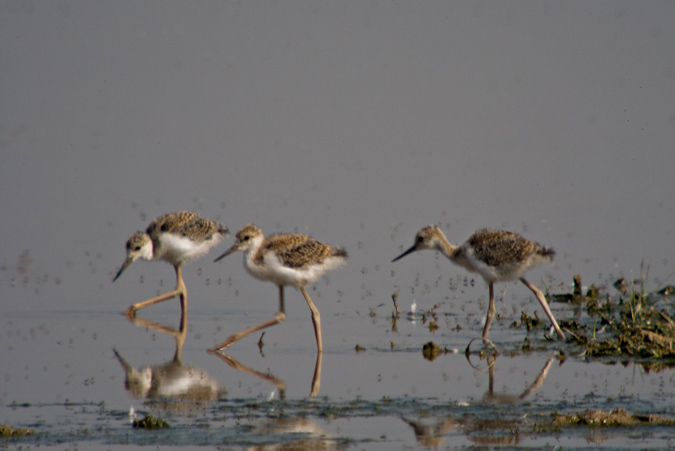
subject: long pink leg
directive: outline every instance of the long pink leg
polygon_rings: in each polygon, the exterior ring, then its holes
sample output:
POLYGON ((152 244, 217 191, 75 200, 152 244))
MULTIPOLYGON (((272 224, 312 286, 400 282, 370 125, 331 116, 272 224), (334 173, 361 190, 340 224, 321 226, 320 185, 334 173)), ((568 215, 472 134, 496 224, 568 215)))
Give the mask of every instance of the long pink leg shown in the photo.
POLYGON ((183 279, 181 266, 175 266, 176 278, 176 288, 172 291, 142 302, 134 304, 125 311, 125 315, 129 318, 135 317, 137 311, 155 304, 172 298, 178 296, 180 297, 182 315, 185 315, 187 311, 187 291, 183 279))
POLYGON ((208 350, 210 352, 215 352, 223 350, 239 340, 255 332, 282 322, 286 319, 284 301, 284 292, 283 286, 279 286, 280 305, 279 312, 271 319, 264 322, 258 325, 254 326, 232 335, 224 341, 208 350))
MULTIPOLYGON (((482 335, 482 341, 484 345, 489 345, 497 352, 496 346, 487 338, 492 321, 496 310, 494 300, 494 287, 492 281, 488 284, 489 286, 489 303, 488 310, 484 327, 482 335)), ((465 350, 465 354, 469 359, 470 351, 470 347, 472 343, 475 339, 472 339, 467 346, 465 350)))
POLYGON ((312 312, 312 319, 314 327, 317 346, 318 352, 322 353, 322 338, 321 327, 320 314, 318 310, 313 303, 303 286, 299 289, 307 301, 308 305, 312 312))
POLYGON ((483 331, 482 336, 483 340, 487 338, 492 321, 496 310, 494 300, 494 289, 493 284, 491 281, 489 284, 489 305, 487 314, 486 318, 486 322, 483 331))
POLYGON ((540 290, 525 279, 521 278, 521 282, 527 286, 535 295, 548 317, 552 323, 559 337, 559 339, 564 340, 565 336, 555 319, 547 303, 543 294, 540 290))
POLYGON ((322 360, 323 352, 317 352, 317 356, 314 373, 312 381, 312 386, 311 390, 310 397, 315 397, 318 393, 320 388, 321 374, 322 360))

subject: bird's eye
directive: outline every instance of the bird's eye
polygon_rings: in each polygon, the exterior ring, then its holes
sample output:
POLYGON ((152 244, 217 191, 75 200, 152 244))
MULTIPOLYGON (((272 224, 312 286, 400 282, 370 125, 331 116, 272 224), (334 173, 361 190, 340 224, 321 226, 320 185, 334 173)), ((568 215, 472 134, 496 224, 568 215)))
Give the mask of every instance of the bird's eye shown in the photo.
POLYGON ((248 236, 244 236, 243 239, 243 241, 248 241, 250 237, 248 236))
POLYGON ((419 236, 417 238, 417 242, 420 243, 424 242, 423 241, 423 237, 419 236))
POLYGON ((135 249, 137 251, 141 250, 141 246, 136 246, 135 249))

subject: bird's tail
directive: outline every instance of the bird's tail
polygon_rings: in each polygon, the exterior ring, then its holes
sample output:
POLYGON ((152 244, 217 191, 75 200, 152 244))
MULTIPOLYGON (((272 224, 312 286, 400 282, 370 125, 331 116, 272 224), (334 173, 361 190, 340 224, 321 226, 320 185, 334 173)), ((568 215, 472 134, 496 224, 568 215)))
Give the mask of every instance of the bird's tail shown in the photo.
POLYGON ((334 248, 332 255, 336 257, 348 258, 348 254, 346 250, 342 248, 334 248))
POLYGON ((550 261, 553 261, 556 254, 555 250, 549 247, 547 247, 539 246, 536 251, 537 254, 543 257, 550 259, 550 261))

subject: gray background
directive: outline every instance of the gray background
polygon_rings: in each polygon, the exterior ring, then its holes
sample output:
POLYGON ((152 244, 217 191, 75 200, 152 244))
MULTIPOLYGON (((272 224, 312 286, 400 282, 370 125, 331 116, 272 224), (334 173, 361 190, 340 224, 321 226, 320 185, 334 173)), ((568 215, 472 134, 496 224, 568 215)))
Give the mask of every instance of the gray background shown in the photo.
POLYGON ((506 227, 558 249, 559 258, 554 277, 567 282, 576 271, 595 282, 599 274, 639 272, 640 260, 647 260, 655 277, 667 278, 673 249, 673 187, 675 120, 675 4, 668 2, 301 2, 1 2, 0 143, 3 159, 0 171, 4 263, 11 265, 26 248, 44 273, 88 252, 101 255, 101 269, 110 273, 121 263, 124 239, 161 213, 186 208, 227 223, 234 231, 251 221, 266 231, 309 231, 318 239, 345 246, 353 255, 350 271, 381 264, 383 269, 423 224, 440 223, 452 242, 461 242, 479 227, 506 227))

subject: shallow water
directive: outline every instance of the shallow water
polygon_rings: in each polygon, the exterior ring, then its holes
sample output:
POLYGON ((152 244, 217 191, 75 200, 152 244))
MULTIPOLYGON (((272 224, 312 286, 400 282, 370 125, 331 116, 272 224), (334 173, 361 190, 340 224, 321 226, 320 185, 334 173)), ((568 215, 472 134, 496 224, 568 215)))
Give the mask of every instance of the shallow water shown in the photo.
MULTIPOLYGON (((441 2, 437 4, 317 3, 164 3, 162 9, 135 3, 1 1, 0 207, 0 362, 0 422, 35 430, 35 436, 0 442, 0 447, 51 445, 97 449, 204 444, 239 449, 317 439, 326 448, 369 449, 457 447, 499 443, 533 447, 667 447, 674 438, 669 428, 541 430, 554 413, 621 407, 634 414, 656 413, 673 419, 673 371, 647 372, 634 362, 586 361, 572 345, 544 341, 544 330, 528 334, 536 351, 523 353, 526 330, 509 327, 523 312, 544 314, 523 284, 497 284, 498 314, 489 336, 502 351, 494 363, 492 392, 487 361, 462 355, 467 343, 480 334, 489 294, 484 282, 429 251, 390 264, 426 223, 439 224, 452 242, 461 242, 479 227, 505 227, 557 250, 555 264, 529 272, 527 279, 549 293, 569 292, 574 273, 587 284, 610 286, 617 277, 644 278, 650 291, 672 282, 675 199, 671 185, 675 141, 672 50, 675 5, 601 1, 589 4, 441 2), (183 269, 189 295, 185 334, 180 334, 180 309, 177 299, 141 311, 133 324, 121 314, 129 305, 172 289, 174 273, 166 263, 134 263, 114 285, 111 281, 124 257, 124 241, 160 214, 185 209, 225 222, 233 232, 252 221, 266 232, 300 232, 348 250, 350 262, 307 290, 322 314, 324 350, 317 379, 317 355, 309 312, 300 293, 287 289, 287 321, 266 331, 261 353, 256 334, 230 347, 227 361, 205 351, 234 332, 272 317, 277 309, 277 288, 248 277, 237 254, 215 264, 211 261, 233 241, 231 237, 209 255, 183 269), (141 431, 130 428, 129 408, 151 414, 169 421, 170 430, 141 431), (419 315, 411 322, 405 313, 414 301, 420 313, 437 305, 438 329, 433 333, 419 315), (422 345, 430 340, 451 351, 430 362, 422 357, 422 345), (391 296, 397 289, 403 316, 393 324, 391 296), (164 375, 146 390, 142 383, 151 371, 164 375), (546 367, 541 385, 527 393, 546 367)), ((551 305, 558 320, 578 317, 572 305, 551 305)))
MULTIPOLYGON (((226 359, 207 353, 206 349, 238 328, 262 321, 272 315, 276 289, 270 284, 267 304, 243 313, 222 300, 207 300, 210 287, 197 277, 192 284, 185 333, 180 333, 180 311, 177 299, 140 312, 134 323, 110 308, 61 311, 26 307, 5 316, 2 326, 3 382, 0 416, 11 425, 32 428, 36 435, 7 442, 18 448, 24 444, 79 445, 95 449, 153 445, 172 446, 205 445, 238 448, 284 444, 342 449, 385 449, 389 447, 453 447, 486 444, 581 447, 599 443, 613 447, 669 447, 675 439, 672 428, 654 427, 609 430, 582 428, 551 429, 553 413, 580 413, 588 409, 610 410, 620 407, 634 414, 657 414, 673 418, 673 371, 647 372, 636 363, 585 361, 572 345, 544 341, 544 330, 529 332, 508 326, 520 316, 506 313, 494 326, 491 336, 501 351, 489 371, 489 360, 474 353, 468 361, 462 349, 481 331, 470 315, 481 316, 474 301, 437 308, 439 330, 431 332, 419 313, 411 318, 404 314, 393 324, 393 304, 384 302, 367 313, 343 308, 339 303, 325 303, 325 297, 338 297, 335 287, 319 282, 326 348, 318 363, 309 314, 298 292, 288 290, 289 320, 266 331, 262 351, 257 346, 259 335, 248 337, 231 347, 226 359), (168 421, 171 429, 155 431, 134 430, 130 425, 129 409, 133 407, 140 419, 148 413, 168 421), (432 340, 448 351, 431 362, 422 357, 421 344, 432 340), (522 352, 522 341, 526 335, 538 352, 522 352), (469 325, 457 332, 456 323, 469 325), (558 358, 561 348, 569 358, 558 358), (357 344, 366 349, 356 352, 357 344)), ((17 284, 8 292, 35 301, 64 302, 35 290, 30 280, 24 287, 17 284)), ((553 303, 553 311, 559 319, 573 315, 573 309, 553 303)), ((536 301, 523 302, 525 311, 536 309, 536 301)), ((142 273, 154 264, 135 268, 142 273)), ((227 294, 237 290, 232 287, 221 290, 227 294)), ((147 284, 135 284, 140 292, 147 284)))

